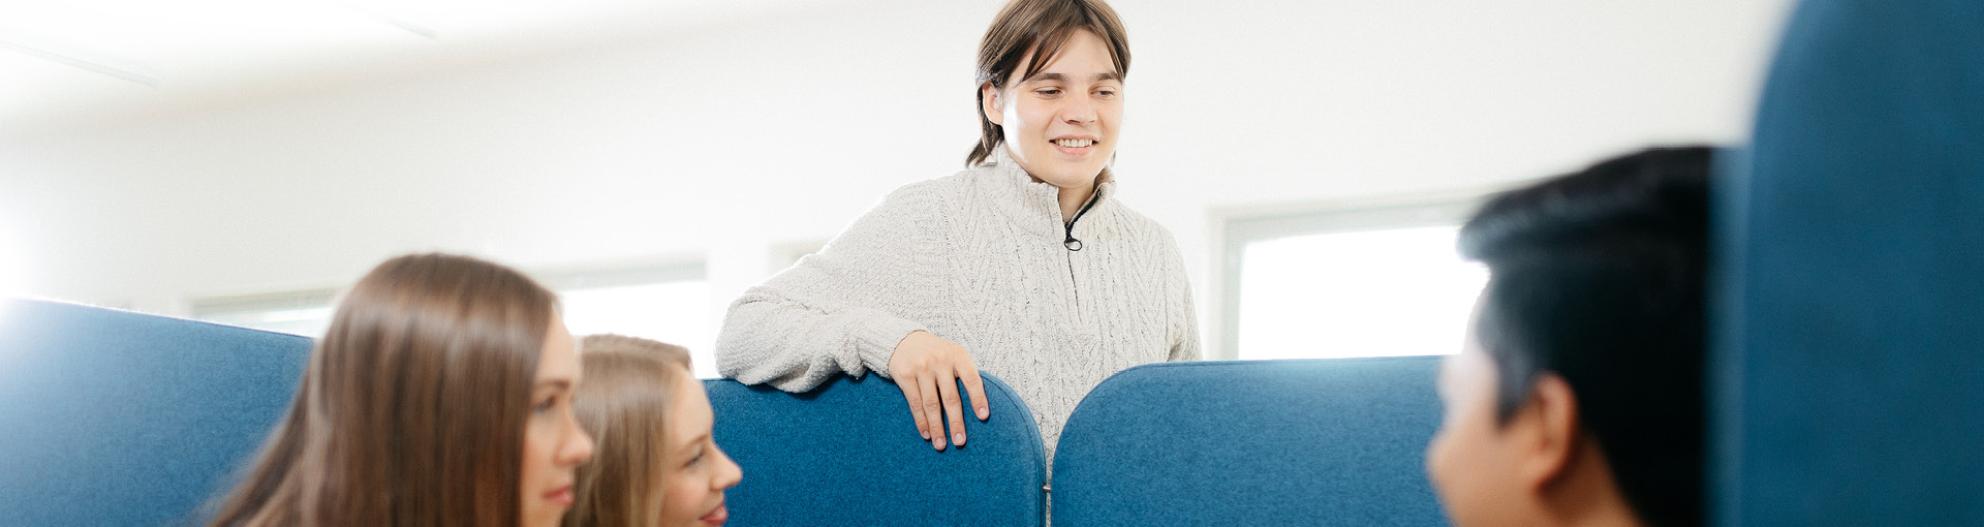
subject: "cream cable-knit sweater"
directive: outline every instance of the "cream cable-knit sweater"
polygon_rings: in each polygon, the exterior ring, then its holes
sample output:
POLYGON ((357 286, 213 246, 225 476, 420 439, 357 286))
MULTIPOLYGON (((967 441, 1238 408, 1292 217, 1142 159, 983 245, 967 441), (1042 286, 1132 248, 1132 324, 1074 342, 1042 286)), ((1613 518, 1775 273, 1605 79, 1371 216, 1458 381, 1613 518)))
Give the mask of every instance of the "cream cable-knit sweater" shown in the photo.
MULTIPOLYGON (((824 248, 749 291, 731 305, 715 350, 720 373, 750 385, 766 383, 793 393, 809 390, 840 373, 858 376, 869 370, 886 376, 892 349, 909 333, 922 329, 964 346, 980 369, 1004 379, 1034 412, 1050 461, 1064 422, 1085 394, 1107 377, 1130 366, 1162 361, 1198 359, 1201 353, 1190 289, 1175 241, 1167 229, 1111 200, 1114 182, 1101 184, 1087 214, 1080 215, 1071 232, 1081 250, 1069 250, 1055 186, 1033 180, 1000 149, 990 161, 949 177, 912 184, 896 190, 824 248)), ((916 433, 907 423, 902 433, 916 433)))

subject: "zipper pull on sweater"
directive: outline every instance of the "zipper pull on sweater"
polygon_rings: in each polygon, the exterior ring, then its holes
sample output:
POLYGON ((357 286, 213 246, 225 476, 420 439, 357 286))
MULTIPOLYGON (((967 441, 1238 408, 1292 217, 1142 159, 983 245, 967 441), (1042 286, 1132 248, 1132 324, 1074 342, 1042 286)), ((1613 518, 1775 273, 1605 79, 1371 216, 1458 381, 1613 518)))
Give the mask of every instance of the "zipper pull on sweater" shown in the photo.
POLYGON ((1078 211, 1073 218, 1068 221, 1065 225, 1065 236, 1063 244, 1066 249, 1072 252, 1077 252, 1082 250, 1083 246, 1083 242, 1073 236, 1072 232, 1075 225, 1082 217, 1086 215, 1096 202, 1097 194, 1092 192, 1088 200, 1078 211))

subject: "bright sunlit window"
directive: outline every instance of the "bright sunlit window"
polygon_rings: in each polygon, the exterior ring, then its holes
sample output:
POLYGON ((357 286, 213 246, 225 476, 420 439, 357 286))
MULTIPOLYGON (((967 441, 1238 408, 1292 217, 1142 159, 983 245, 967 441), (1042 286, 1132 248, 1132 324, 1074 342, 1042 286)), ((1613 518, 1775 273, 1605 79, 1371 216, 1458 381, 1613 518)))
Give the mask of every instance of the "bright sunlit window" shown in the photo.
POLYGON ((1237 278, 1227 281, 1236 293, 1227 300, 1236 306, 1229 313, 1233 357, 1240 359, 1333 358, 1451 354, 1461 349, 1472 304, 1488 277, 1482 265, 1462 260, 1455 250, 1455 211, 1467 210, 1463 205, 1445 205, 1436 209, 1412 210, 1373 220, 1346 213, 1294 227, 1273 227, 1268 233, 1246 235, 1228 248, 1237 278), (1347 217, 1350 227, 1331 226, 1347 217))
MULTIPOLYGON (((653 339, 689 348, 697 377, 710 378, 717 377, 713 353, 717 320, 713 312, 710 289, 699 265, 677 269, 624 269, 605 272, 565 273, 551 277, 543 282, 558 292, 566 325, 574 336, 610 333, 653 339)), ((198 300, 193 304, 193 318, 212 322, 319 338, 327 328, 334 311, 332 291, 309 291, 198 300)))
POLYGON ((333 300, 335 293, 329 289, 195 300, 192 307, 192 318, 210 322, 317 338, 323 335, 333 314, 333 300))
POLYGON ((717 378, 713 351, 716 329, 708 283, 702 280, 676 281, 560 290, 567 326, 574 335, 613 333, 652 339, 688 348, 698 378, 717 378))

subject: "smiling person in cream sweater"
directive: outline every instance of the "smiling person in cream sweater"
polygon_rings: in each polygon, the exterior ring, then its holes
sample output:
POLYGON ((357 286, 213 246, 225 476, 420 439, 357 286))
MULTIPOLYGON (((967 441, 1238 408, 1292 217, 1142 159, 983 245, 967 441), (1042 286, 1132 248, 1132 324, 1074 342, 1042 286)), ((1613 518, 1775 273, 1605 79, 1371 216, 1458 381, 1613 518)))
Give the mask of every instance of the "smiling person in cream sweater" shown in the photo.
POLYGON ((1175 241, 1166 229, 1115 200, 1110 165, 1120 130, 1129 51, 1123 28, 1111 8, 1099 0, 1015 0, 1000 13, 982 42, 978 62, 982 136, 960 174, 898 188, 823 249, 746 293, 730 307, 716 350, 719 371, 742 382, 804 392, 838 375, 876 372, 898 383, 921 435, 937 450, 968 442, 957 384, 962 380, 977 419, 988 419, 979 369, 1003 378, 1035 413, 1050 459, 1064 421, 1088 391, 1113 373, 1144 363, 1199 359, 1200 350, 1190 289, 1175 241))

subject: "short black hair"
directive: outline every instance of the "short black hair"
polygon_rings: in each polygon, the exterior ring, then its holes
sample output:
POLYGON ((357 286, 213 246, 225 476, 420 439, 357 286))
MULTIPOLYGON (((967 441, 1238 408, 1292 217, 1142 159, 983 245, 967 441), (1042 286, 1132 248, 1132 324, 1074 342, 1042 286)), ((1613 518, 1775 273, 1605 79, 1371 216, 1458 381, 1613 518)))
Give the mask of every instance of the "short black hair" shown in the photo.
POLYGON ((1538 373, 1549 372, 1565 379, 1576 397, 1580 422, 1604 455, 1626 500, 1641 519, 1655 525, 1696 525, 1702 523, 1705 430, 1704 364, 1706 349, 1706 278, 1710 175, 1715 149, 1703 145, 1650 149, 1600 162, 1586 169, 1498 195, 1487 202, 1460 230, 1458 245, 1463 257, 1486 264, 1490 277, 1480 300, 1475 327, 1477 341, 1496 366, 1498 416, 1505 421, 1524 403, 1538 373))

